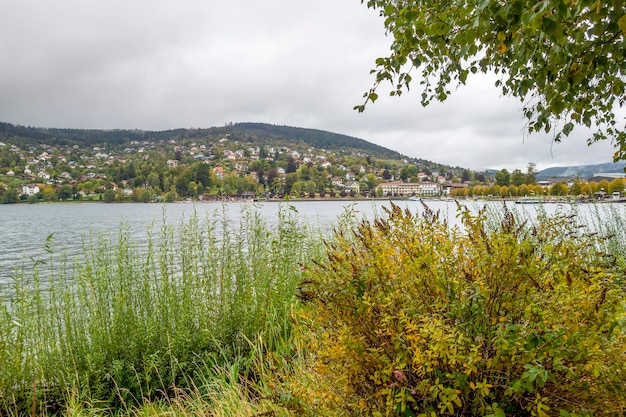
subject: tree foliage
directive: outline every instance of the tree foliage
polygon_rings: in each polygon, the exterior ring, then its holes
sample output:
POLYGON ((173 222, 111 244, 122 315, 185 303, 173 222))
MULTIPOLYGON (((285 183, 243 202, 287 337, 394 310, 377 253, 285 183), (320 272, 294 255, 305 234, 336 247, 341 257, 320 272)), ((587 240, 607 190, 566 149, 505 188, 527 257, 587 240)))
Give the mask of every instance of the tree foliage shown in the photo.
POLYGON ((503 169, 495 173, 496 184, 500 186, 508 186, 510 182, 510 174, 507 169, 503 169))
POLYGON ((387 30, 393 39, 390 56, 376 59, 374 87, 365 95, 366 102, 355 108, 362 112, 368 102, 377 100, 376 89, 381 82, 389 81, 392 86, 391 95, 401 95, 412 83, 414 70, 419 72, 422 89, 421 103, 427 106, 433 99, 443 101, 449 96, 451 84, 464 85, 470 74, 493 72, 499 76, 495 84, 506 95, 512 95, 524 101, 524 114, 528 121, 528 132, 553 131, 557 142, 577 125, 595 128, 589 143, 603 139, 611 139, 616 147, 614 161, 626 159, 626 135, 623 124, 617 125, 616 107, 625 103, 626 55, 626 12, 624 0, 548 0, 539 2, 527 0, 504 1, 496 0, 427 1, 401 0, 362 0, 368 7, 379 10, 387 30))
POLYGON ((314 354, 310 368, 312 377, 333 380, 331 392, 323 382, 310 386, 306 396, 317 399, 313 406, 323 415, 341 415, 341 409, 348 414, 377 416, 486 415, 544 416, 621 415, 626 411, 626 349, 624 328, 623 275, 611 257, 597 254, 603 240, 596 234, 587 234, 570 218, 563 216, 544 218, 534 225, 519 223, 511 212, 505 211, 500 223, 487 222, 484 212, 472 215, 468 209, 458 209, 465 231, 453 228, 427 208, 421 217, 393 205, 384 218, 359 223, 352 231, 337 230, 336 239, 328 244, 327 258, 305 274, 301 294, 313 310, 301 320, 314 354), (317 386, 326 392, 315 392, 317 386))
POLYGON ((17 191, 13 189, 9 189, 0 194, 0 204, 11 204, 16 203, 20 200, 17 194, 17 191))

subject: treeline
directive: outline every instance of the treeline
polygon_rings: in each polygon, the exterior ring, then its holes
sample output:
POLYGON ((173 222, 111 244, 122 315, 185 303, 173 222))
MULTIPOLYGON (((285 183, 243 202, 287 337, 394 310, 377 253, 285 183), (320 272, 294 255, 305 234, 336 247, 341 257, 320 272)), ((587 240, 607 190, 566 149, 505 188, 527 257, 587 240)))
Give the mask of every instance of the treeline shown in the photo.
MULTIPOLYGON (((283 154, 270 157, 266 150, 262 150, 263 158, 250 162, 245 172, 234 168, 225 161, 215 161, 210 164, 177 154, 169 155, 181 164, 172 168, 168 163, 167 156, 130 160, 124 163, 118 162, 105 166, 102 172, 95 175, 86 168, 73 168, 63 163, 58 164, 52 172, 54 178, 65 172, 75 179, 63 185, 39 184, 39 191, 32 195, 23 193, 20 185, 0 190, 0 203, 12 203, 22 201, 41 201, 88 199, 107 202, 128 200, 140 202, 161 201, 169 202, 184 199, 212 199, 245 195, 252 196, 283 197, 287 195, 296 197, 353 196, 360 192, 372 193, 381 179, 371 172, 360 172, 357 168, 368 164, 368 158, 347 157, 342 160, 349 167, 335 166, 322 167, 311 164, 300 164, 291 156, 283 154), (332 181, 339 178, 346 182, 346 168, 357 172, 354 179, 359 185, 358 190, 346 190, 344 185, 332 181)), ((369 160, 383 169, 386 163, 369 160)), ((23 173, 17 168, 16 176, 23 173)))
POLYGON ((538 184, 504 185, 501 186, 496 183, 492 185, 477 185, 464 188, 458 188, 451 191, 453 197, 481 196, 479 197, 496 196, 502 197, 533 196, 591 196, 596 193, 605 193, 610 194, 614 192, 622 192, 625 188, 623 179, 619 178, 611 181, 605 180, 598 182, 593 181, 589 182, 574 181, 570 186, 563 182, 553 184, 550 186, 543 186, 538 184))

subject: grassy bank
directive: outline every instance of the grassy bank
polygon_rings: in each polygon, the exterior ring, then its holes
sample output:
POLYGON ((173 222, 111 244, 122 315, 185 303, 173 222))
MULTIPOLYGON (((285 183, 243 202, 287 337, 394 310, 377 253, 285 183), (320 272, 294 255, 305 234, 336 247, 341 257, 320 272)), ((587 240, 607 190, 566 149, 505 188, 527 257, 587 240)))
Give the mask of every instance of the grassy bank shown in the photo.
POLYGON ((168 398, 178 389, 194 389, 198 381, 214 372, 214 368, 241 360, 251 348, 251 341, 272 331, 289 331, 289 323, 285 321, 292 306, 302 265, 322 253, 321 236, 299 223, 294 209, 286 207, 279 212, 276 225, 270 227, 253 208, 245 209, 241 224, 231 224, 225 212, 203 216, 196 213, 176 227, 163 223, 149 232, 147 241, 138 246, 125 225, 113 236, 91 236, 85 240, 82 258, 74 260, 57 256, 52 241, 45 246, 51 258, 38 261, 34 274, 17 273, 9 288, 4 289, 0 301, 0 408, 7 414, 36 414, 59 409, 69 398, 118 409, 161 398, 168 398))
POLYGON ((437 415, 600 415, 598 401, 612 400, 604 407, 608 416, 626 405, 626 391, 619 383, 626 375, 624 296, 624 214, 616 209, 598 207, 597 217, 581 220, 574 216, 541 214, 535 219, 494 206, 480 213, 459 212, 464 229, 450 228, 446 221, 427 209, 420 217, 396 208, 374 220, 359 222, 348 209, 339 219, 334 236, 322 236, 317 228, 300 224, 296 210, 286 205, 271 226, 249 205, 238 224, 232 224, 224 212, 190 216, 178 225, 160 224, 139 244, 124 225, 114 236, 92 236, 84 241, 83 255, 78 260, 59 258, 51 241, 45 246, 51 258, 39 261, 35 274, 17 273, 10 288, 3 289, 0 307, 0 415, 39 415, 59 413, 76 416, 117 415, 145 416, 420 415, 425 412, 437 415))

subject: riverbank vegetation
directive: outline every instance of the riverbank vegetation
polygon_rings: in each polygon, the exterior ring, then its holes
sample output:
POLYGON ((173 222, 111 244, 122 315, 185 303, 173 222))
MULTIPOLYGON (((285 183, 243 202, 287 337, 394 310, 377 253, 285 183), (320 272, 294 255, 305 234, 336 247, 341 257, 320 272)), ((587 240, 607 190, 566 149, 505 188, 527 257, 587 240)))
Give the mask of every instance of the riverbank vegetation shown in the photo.
MULTIPOLYGON (((131 202, 216 201, 235 199, 266 199, 281 200, 287 198, 317 199, 421 196, 465 198, 534 196, 589 197, 597 193, 623 193, 624 178, 593 178, 588 170, 576 171, 576 178, 554 178, 546 183, 537 183, 539 173, 533 163, 529 163, 526 171, 503 169, 497 172, 477 172, 405 156, 362 140, 316 130, 256 124, 238 124, 221 128, 203 129, 184 129, 163 132, 36 129, 0 123, 0 204, 33 203, 57 201, 131 202), (400 192, 397 187, 385 192, 385 183, 421 184, 425 187, 412 187, 410 193, 400 192)), ((606 169, 621 171, 623 167, 616 165, 606 169)))
POLYGON ((176 228, 163 223, 144 242, 135 241, 123 226, 117 235, 86 237, 82 259, 63 259, 51 238, 45 246, 50 258, 34 260, 37 272, 17 271, 11 285, 2 288, 0 335, 0 415, 16 415, 249 416, 325 415, 332 416, 510 415, 559 416, 621 415, 626 411, 626 350, 624 212, 598 206, 602 221, 564 214, 528 219, 499 205, 479 212, 458 208, 463 227, 451 227, 444 218, 426 208, 418 215, 393 206, 373 219, 359 219, 347 209, 331 236, 300 222, 294 207, 284 206, 275 222, 267 222, 253 209, 247 209, 240 225, 231 224, 224 213, 194 214, 176 228))
POLYGON ((224 213, 208 216, 205 221, 195 214, 177 228, 164 223, 140 245, 122 228, 117 236, 92 236, 86 239, 81 259, 60 259, 51 240, 46 246, 51 259, 38 259, 34 274, 18 271, 10 285, 1 289, 0 312, 3 318, 0 331, 0 414, 38 414, 68 406, 66 400, 117 409, 161 398, 168 398, 182 390, 198 389, 204 378, 211 387, 215 382, 208 376, 222 366, 233 367, 233 378, 248 365, 245 361, 254 340, 266 334, 265 342, 281 337, 280 330, 287 325, 302 265, 321 253, 321 237, 297 222, 294 210, 285 208, 270 228, 255 210, 246 210, 241 224, 232 225, 224 213))

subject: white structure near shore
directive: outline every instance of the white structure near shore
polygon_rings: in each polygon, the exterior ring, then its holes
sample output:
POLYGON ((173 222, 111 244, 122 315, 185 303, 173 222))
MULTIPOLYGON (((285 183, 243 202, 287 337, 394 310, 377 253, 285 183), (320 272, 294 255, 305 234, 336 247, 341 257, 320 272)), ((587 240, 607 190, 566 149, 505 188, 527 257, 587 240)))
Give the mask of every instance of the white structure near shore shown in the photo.
POLYGON ((390 182, 382 183, 378 186, 382 191, 383 196, 411 196, 415 195, 424 196, 440 196, 444 191, 441 184, 432 182, 405 183, 401 181, 390 182))
POLYGON ((40 189, 38 185, 34 184, 28 184, 22 186, 22 194, 24 195, 31 196, 36 194, 40 192, 40 189))

